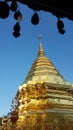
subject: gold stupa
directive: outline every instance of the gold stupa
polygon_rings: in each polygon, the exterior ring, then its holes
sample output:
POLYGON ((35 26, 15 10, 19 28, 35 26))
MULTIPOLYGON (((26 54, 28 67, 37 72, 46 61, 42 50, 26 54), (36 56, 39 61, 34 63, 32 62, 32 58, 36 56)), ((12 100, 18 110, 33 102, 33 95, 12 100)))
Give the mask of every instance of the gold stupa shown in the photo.
POLYGON ((55 67, 53 63, 48 59, 43 49, 41 41, 40 44, 38 54, 30 69, 24 82, 20 85, 16 95, 15 98, 16 102, 17 102, 15 107, 14 110, 18 112, 18 119, 16 125, 16 130, 66 130, 73 130, 73 85, 70 83, 66 81, 65 81, 63 77, 55 67))

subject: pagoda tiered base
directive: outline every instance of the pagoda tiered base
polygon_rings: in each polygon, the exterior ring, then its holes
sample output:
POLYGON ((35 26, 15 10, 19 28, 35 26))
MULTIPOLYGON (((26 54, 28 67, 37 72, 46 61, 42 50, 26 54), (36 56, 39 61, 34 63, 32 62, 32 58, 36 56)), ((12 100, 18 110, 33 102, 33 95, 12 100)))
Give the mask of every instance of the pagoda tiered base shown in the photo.
POLYGON ((20 121, 19 124, 17 124, 16 130, 73 130, 73 115, 71 114, 66 113, 68 114, 64 113, 66 114, 63 113, 55 113, 51 112, 53 113, 48 113, 44 114, 46 113, 42 113, 38 114, 40 113, 34 114, 35 113, 31 114, 27 114, 26 118, 24 119, 22 123, 20 121))

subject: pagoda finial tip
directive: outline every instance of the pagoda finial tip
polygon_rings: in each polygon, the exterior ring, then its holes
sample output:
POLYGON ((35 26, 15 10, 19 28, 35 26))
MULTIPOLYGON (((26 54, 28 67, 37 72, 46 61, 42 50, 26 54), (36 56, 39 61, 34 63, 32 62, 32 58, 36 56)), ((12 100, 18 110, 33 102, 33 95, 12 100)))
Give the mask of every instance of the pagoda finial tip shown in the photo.
POLYGON ((42 36, 43 35, 39 34, 40 44, 42 43, 42 36))
POLYGON ((44 55, 45 54, 42 46, 42 36, 43 35, 39 34, 40 43, 38 55, 42 55, 40 54, 44 55))

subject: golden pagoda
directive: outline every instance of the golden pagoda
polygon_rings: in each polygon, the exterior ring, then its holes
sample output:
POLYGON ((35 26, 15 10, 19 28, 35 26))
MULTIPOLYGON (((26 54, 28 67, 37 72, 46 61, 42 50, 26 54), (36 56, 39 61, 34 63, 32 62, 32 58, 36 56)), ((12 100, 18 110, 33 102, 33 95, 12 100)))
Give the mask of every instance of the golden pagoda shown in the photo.
POLYGON ((42 46, 42 42, 40 42, 38 54, 30 69, 24 82, 20 85, 16 95, 14 99, 16 103, 16 104, 13 111, 16 111, 18 114, 17 122, 16 123, 15 130, 66 130, 73 130, 73 85, 70 83, 64 80, 63 76, 61 75, 54 65, 47 57, 44 51, 42 46))

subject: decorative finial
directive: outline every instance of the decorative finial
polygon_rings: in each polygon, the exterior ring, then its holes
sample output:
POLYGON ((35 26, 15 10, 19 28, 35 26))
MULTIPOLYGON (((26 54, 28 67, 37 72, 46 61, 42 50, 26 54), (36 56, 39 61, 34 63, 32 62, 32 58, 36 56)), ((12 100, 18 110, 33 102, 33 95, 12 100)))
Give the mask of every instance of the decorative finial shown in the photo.
POLYGON ((42 45, 42 36, 43 35, 39 34, 40 43, 39 48, 38 55, 45 55, 42 45))
POLYGON ((42 43, 42 36, 43 35, 39 34, 40 43, 42 43))

